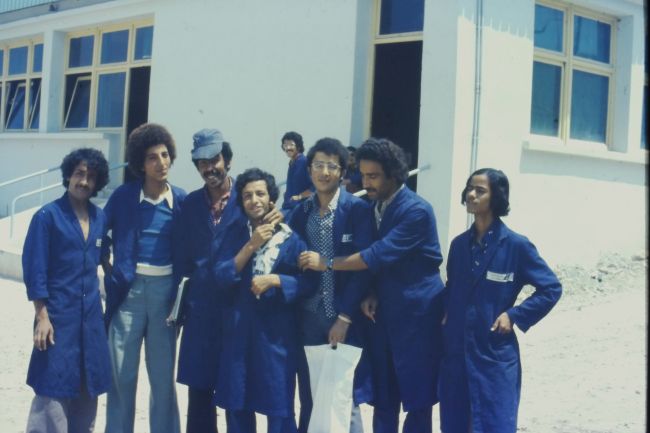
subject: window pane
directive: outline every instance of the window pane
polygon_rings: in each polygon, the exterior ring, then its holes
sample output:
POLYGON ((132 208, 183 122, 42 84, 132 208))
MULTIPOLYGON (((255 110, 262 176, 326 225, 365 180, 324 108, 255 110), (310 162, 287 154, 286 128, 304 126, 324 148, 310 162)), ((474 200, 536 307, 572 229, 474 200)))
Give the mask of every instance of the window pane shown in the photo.
POLYGON ((134 59, 136 60, 147 59, 151 59, 152 49, 153 25, 148 27, 144 27, 136 29, 136 37, 134 59))
POLYGON ((129 30, 121 30, 119 31, 111 32, 102 34, 101 61, 102 64, 111 63, 122 62, 127 60, 128 41, 129 35, 129 30))
POLYGON ((30 85, 30 94, 29 117, 29 129, 38 129, 39 125, 40 117, 40 101, 41 79, 32 79, 30 85))
POLYGON ((577 70, 573 70, 573 77, 571 107, 571 125, 570 138, 591 141, 606 143, 606 132, 609 78, 605 76, 598 75, 577 70))
POLYGON ((42 66, 43 48, 43 44, 36 44, 35 46, 34 44, 33 60, 33 64, 32 71, 35 72, 42 72, 42 66))
POLYGON ((534 42, 535 47, 542 48, 559 52, 563 52, 563 27, 564 13, 563 11, 536 4, 535 7, 535 19, 534 42))
POLYGON ((90 74, 75 74, 66 77, 66 98, 64 128, 88 128, 88 122, 90 99, 90 91, 91 83, 90 74))
POLYGON ((609 24, 604 23, 576 15, 574 19, 574 47, 573 54, 581 57, 606 63, 609 63, 610 57, 610 39, 611 29, 609 24))
POLYGON ((126 74, 125 71, 120 73, 104 74, 99 77, 99 87, 98 91, 96 127, 118 127, 122 126, 124 107, 124 101, 126 74))
POLYGON ((423 27, 424 9, 424 0, 381 0, 380 23, 380 34, 386 34, 410 32, 422 31, 423 27))
POLYGON ((559 131, 560 90, 561 88, 561 67, 534 61, 533 70, 532 98, 531 117, 531 133, 544 135, 557 136, 559 131))
POLYGON ((77 67, 88 66, 92 65, 94 37, 93 35, 76 38, 70 40, 69 60, 68 67, 77 67))
POLYGON ((4 71, 3 72, 4 62, 4 50, 0 50, 0 77, 2 76, 4 71))
POLYGON ((12 48, 9 51, 9 75, 22 74, 27 73, 27 66, 28 46, 12 48))
POLYGON ((26 91, 25 81, 15 81, 7 83, 7 98, 5 108, 5 121, 6 129, 24 129, 24 123, 25 89, 26 91))

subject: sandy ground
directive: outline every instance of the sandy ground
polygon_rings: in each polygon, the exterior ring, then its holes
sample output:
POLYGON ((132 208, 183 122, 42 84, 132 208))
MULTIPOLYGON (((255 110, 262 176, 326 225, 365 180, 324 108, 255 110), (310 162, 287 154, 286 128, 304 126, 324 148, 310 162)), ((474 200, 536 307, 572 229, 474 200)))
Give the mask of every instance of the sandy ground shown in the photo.
MULTIPOLYGON (((565 296, 547 318, 524 335, 519 332, 523 369, 523 386, 519 417, 519 431, 533 433, 642 433, 646 431, 647 304, 646 261, 638 257, 631 260, 613 256, 590 269, 568 267, 557 269, 565 287, 565 296)), ((13 281, 0 279, 0 290, 3 294, 3 306, 0 324, 0 433, 23 433, 33 392, 24 382, 31 349, 32 305, 27 302, 23 285, 13 281)), ((148 388, 144 366, 141 362, 135 432, 148 433, 148 388)), ((177 386, 182 423, 184 430, 187 389, 181 385, 177 386)), ((96 432, 103 432, 105 421, 105 398, 100 396, 96 432)), ((372 408, 364 406, 362 412, 365 429, 370 433, 372 408)), ((219 411, 219 429, 225 433, 223 412, 219 411)), ((264 417, 258 417, 258 431, 265 432, 264 417)), ((434 410, 434 432, 439 424, 437 406, 434 410)))

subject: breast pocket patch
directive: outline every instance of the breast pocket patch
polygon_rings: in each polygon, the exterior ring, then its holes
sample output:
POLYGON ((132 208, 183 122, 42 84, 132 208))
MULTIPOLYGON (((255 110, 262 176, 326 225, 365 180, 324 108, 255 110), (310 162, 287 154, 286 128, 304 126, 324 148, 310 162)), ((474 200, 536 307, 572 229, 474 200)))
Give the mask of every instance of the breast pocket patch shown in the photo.
POLYGON ((505 283, 506 282, 510 282, 514 281, 514 274, 513 272, 507 273, 500 273, 489 271, 487 271, 486 278, 488 280, 492 281, 505 283))
POLYGON ((347 234, 343 234, 342 237, 342 243, 347 243, 352 242, 353 238, 352 232, 347 234))

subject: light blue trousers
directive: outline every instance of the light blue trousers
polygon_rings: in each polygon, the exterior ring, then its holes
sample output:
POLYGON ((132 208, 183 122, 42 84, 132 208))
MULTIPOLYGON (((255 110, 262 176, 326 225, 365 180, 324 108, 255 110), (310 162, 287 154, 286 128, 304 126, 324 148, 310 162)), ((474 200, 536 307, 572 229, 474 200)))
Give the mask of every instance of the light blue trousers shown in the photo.
POLYGON ((144 339, 146 366, 151 390, 149 401, 149 423, 151 433, 180 433, 180 421, 175 389, 174 372, 176 335, 174 327, 167 326, 166 321, 171 309, 171 297, 173 282, 172 276, 149 276, 137 275, 125 300, 113 317, 109 329, 109 340, 113 377, 113 382, 107 397, 106 433, 134 433, 135 402, 141 347, 144 339))

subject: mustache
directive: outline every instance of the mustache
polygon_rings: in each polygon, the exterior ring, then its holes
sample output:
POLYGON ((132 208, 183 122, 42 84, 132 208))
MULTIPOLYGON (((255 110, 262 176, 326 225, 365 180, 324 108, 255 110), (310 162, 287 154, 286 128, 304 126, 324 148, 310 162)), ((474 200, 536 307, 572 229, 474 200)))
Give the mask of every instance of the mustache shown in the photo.
POLYGON ((209 170, 207 170, 203 172, 203 175, 207 177, 208 176, 212 175, 218 178, 222 178, 225 177, 225 173, 219 170, 213 169, 209 170))

